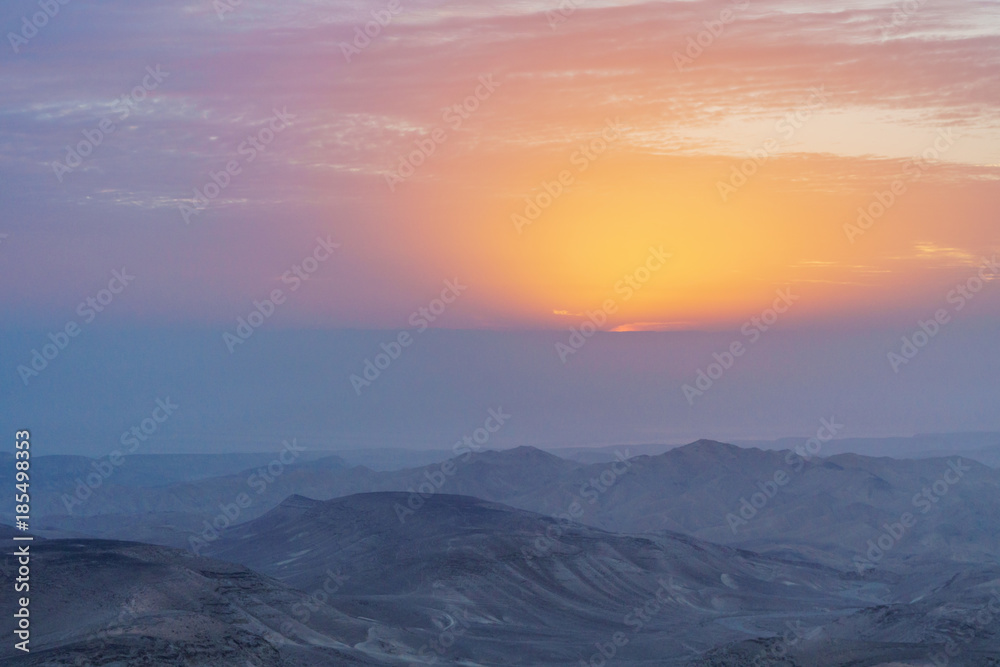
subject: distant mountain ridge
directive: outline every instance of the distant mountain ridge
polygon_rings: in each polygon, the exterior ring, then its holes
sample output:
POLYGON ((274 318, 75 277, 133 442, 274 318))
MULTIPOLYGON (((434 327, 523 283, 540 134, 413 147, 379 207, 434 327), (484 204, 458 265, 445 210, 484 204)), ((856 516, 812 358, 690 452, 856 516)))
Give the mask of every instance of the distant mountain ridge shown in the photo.
POLYGON ((714 542, 844 565, 868 550, 868 540, 876 540, 906 512, 919 519, 903 540, 894 540, 887 559, 931 553, 935 556, 982 561, 1000 555, 1000 528, 991 518, 1000 512, 1000 471, 962 458, 900 460, 845 454, 824 458, 804 458, 793 451, 770 451, 703 440, 654 456, 634 456, 624 447, 617 461, 598 464, 580 464, 531 447, 468 454, 419 468, 379 472, 361 468, 345 469, 316 462, 294 463, 266 484, 252 472, 149 489, 115 486, 115 478, 67 517, 61 502, 41 495, 37 502, 38 526, 85 535, 141 539, 180 547, 244 492, 251 503, 233 520, 237 523, 257 518, 293 494, 326 499, 367 492, 405 491, 416 501, 429 494, 446 493, 472 496, 551 516, 566 516, 575 521, 616 532, 639 533, 667 530, 714 542), (943 478, 954 460, 964 461, 960 483, 944 485, 942 495, 921 499, 917 496, 943 478), (974 545, 962 540, 966 530, 981 537, 974 545))

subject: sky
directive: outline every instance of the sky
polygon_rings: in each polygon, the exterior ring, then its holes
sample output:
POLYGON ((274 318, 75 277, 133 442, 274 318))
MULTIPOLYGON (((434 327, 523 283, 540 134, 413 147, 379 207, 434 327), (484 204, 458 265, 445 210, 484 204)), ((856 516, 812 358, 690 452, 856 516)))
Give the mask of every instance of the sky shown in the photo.
POLYGON ((427 442, 461 430, 479 408, 431 409, 479 392, 467 368, 500 363, 487 380, 536 400, 512 442, 652 441, 710 435, 745 438, 800 434, 833 408, 853 416, 858 435, 904 435, 925 430, 999 430, 993 339, 1000 318, 995 259, 1000 249, 1000 6, 995 2, 619 1, 371 2, 189 0, 68 2, 46 17, 38 3, 17 0, 0 8, 0 268, 0 355, 5 425, 19 413, 52 425, 53 451, 96 450, 158 392, 141 368, 182 369, 202 390, 183 430, 187 448, 199 433, 230 434, 233 448, 256 431, 302 430, 320 438, 427 442), (392 369, 400 394, 354 380, 400 329, 416 340, 392 369), (246 426, 276 403, 275 388, 309 387, 287 425, 246 426), (343 368, 331 379, 302 364, 276 365, 278 340, 300 336, 313 347, 288 351, 343 368), (80 330, 41 371, 32 355, 75 324, 80 330), (193 363, 207 348, 224 364, 247 358, 240 386, 213 364, 193 363), (443 340, 450 340, 477 362, 455 365, 443 340), (723 372, 706 391, 696 381, 714 362, 723 372), (335 420, 305 396, 338 400, 335 420), (100 405, 81 394, 100 383, 109 386, 100 405), (146 339, 172 341, 171 354, 150 351, 146 339), (457 335, 419 346, 440 328, 457 335), (724 368, 736 341, 746 348, 724 368), (570 382, 592 387, 583 398, 570 382))

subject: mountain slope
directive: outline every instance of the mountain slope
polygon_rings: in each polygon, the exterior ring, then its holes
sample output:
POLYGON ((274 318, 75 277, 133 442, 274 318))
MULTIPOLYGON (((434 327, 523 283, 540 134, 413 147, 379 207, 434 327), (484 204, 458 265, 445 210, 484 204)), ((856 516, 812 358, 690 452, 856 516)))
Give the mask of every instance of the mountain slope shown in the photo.
POLYGON ((786 614, 802 614, 826 622, 845 617, 866 604, 878 603, 887 590, 825 568, 790 564, 676 535, 642 537, 618 535, 473 498, 443 494, 431 495, 413 514, 405 512, 409 494, 375 492, 321 502, 293 496, 267 515, 232 529, 208 548, 212 557, 239 562, 303 590, 315 590, 333 578, 338 582, 335 605, 346 614, 406 628, 426 639, 416 650, 433 646, 446 627, 458 626, 446 659, 471 664, 577 664, 597 651, 595 641, 611 647, 618 632, 620 664, 686 664, 701 652, 749 635, 768 636, 780 628, 786 614), (508 643, 518 645, 518 661, 507 663, 508 643))
MULTIPOLYGON (((306 595, 239 566, 192 556, 185 552, 142 544, 89 540, 59 540, 32 544, 31 603, 31 653, 16 651, 9 640, 0 647, 0 662, 22 665, 173 665, 198 666, 237 665, 271 666, 286 665, 406 665, 405 643, 398 641, 403 632, 348 617, 329 606, 313 609, 305 626, 302 611, 312 601, 306 595)), ((6 613, 2 625, 5 636, 13 636, 12 617, 6 613)), ((12 574, 4 575, 3 586, 12 586, 12 574)))

